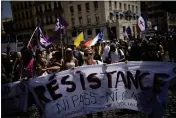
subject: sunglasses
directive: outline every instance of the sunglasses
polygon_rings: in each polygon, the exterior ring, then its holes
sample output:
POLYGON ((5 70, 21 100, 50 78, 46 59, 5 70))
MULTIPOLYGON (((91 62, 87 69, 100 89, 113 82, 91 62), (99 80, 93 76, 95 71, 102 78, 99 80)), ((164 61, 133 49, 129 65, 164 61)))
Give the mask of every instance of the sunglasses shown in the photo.
POLYGON ((89 56, 90 55, 91 57, 92 53, 85 53, 84 56, 89 56))

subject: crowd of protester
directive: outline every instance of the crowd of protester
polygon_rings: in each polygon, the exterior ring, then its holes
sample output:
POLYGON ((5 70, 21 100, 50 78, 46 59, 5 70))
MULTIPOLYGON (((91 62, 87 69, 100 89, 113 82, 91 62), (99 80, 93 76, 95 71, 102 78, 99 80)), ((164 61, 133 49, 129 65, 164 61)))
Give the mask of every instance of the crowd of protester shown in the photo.
MULTIPOLYGON (((75 47, 74 45, 64 46, 57 45, 53 45, 49 48, 43 51, 37 49, 35 52, 33 49, 25 47, 19 52, 10 52, 10 48, 7 48, 7 54, 1 53, 2 62, 1 69, 2 69, 1 80, 2 84, 15 81, 21 80, 25 78, 27 79, 32 78, 38 76, 44 76, 52 73, 74 68, 78 66, 93 65, 107 63, 107 64, 123 62, 127 61, 172 61, 176 62, 176 36, 167 36, 157 35, 152 37, 148 36, 142 39, 139 38, 135 39, 126 40, 110 41, 102 41, 98 42, 95 46, 89 47, 85 46, 82 42, 79 47, 75 47), (167 60, 167 56, 170 58, 167 60)), ((91 114, 87 115, 91 117, 91 114)))
POLYGON ((31 48, 24 47, 20 52, 10 52, 10 48, 8 46, 6 54, 2 53, 1 55, 2 59, 2 83, 8 83, 6 82, 16 81, 23 78, 30 78, 35 76, 39 76, 49 74, 53 72, 57 72, 73 68, 79 66, 107 63, 107 64, 116 63, 126 61, 166 61, 167 56, 169 56, 169 61, 176 61, 176 54, 175 47, 176 43, 175 36, 159 36, 155 36, 151 37, 147 35, 145 39, 137 39, 113 41, 104 41, 98 42, 95 46, 89 47, 86 46, 81 43, 80 47, 76 47, 73 45, 62 47, 58 45, 53 45, 49 48, 43 51, 38 49, 34 52, 31 48))

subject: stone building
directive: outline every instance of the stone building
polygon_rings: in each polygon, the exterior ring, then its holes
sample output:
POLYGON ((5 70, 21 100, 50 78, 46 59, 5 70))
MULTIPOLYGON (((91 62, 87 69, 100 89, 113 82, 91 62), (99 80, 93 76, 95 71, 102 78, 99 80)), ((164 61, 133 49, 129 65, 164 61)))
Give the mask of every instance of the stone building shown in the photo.
POLYGON ((16 33, 23 39, 29 39, 36 26, 40 23, 42 23, 47 33, 52 36, 56 19, 56 14, 63 10, 63 16, 69 25, 65 31, 64 35, 65 41, 71 43, 74 38, 83 30, 85 36, 85 40, 92 39, 97 35, 101 28, 104 28, 104 39, 116 39, 123 38, 123 33, 128 26, 131 28, 133 37, 137 35, 136 26, 137 20, 140 14, 140 2, 132 2, 124 1, 126 2, 112 1, 86 1, 88 2, 82 1, 51 1, 53 2, 47 1, 40 2, 32 1, 11 1, 12 11, 16 33))

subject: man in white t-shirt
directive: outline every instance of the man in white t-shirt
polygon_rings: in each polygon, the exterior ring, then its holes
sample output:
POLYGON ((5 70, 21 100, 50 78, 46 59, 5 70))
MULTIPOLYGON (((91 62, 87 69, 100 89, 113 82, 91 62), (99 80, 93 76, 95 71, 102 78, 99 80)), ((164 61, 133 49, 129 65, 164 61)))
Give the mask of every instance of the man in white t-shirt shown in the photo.
POLYGON ((122 50, 117 48, 116 44, 114 43, 113 42, 110 46, 110 49, 108 55, 108 59, 109 63, 116 63, 125 61, 125 56, 122 50))

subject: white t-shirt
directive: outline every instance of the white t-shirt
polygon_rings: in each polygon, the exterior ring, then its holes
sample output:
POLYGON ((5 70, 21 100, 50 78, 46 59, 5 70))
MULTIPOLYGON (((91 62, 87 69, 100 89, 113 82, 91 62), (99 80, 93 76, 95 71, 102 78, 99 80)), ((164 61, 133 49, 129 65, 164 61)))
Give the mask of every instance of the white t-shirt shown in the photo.
POLYGON ((103 61, 106 61, 107 56, 108 58, 109 49, 110 51, 110 46, 106 45, 103 52, 102 57, 103 61))
POLYGON ((119 50, 121 54, 121 55, 119 53, 117 50, 117 48, 115 52, 111 52, 110 57, 111 55, 111 61, 120 61, 121 57, 119 56, 125 56, 124 55, 124 54, 122 50, 120 48, 119 50))
MULTIPOLYGON (((101 61, 97 60, 96 59, 96 64, 93 65, 96 65, 103 64, 101 61)), ((81 66, 84 66, 88 64, 85 63, 81 66)))

